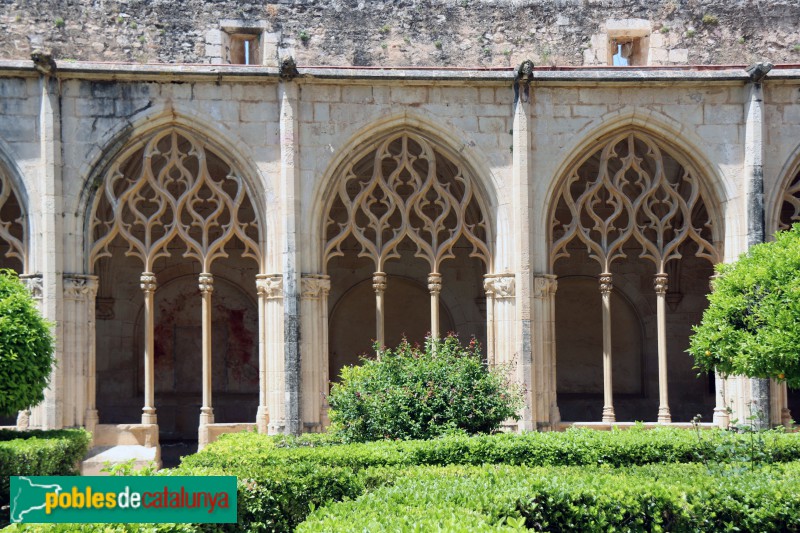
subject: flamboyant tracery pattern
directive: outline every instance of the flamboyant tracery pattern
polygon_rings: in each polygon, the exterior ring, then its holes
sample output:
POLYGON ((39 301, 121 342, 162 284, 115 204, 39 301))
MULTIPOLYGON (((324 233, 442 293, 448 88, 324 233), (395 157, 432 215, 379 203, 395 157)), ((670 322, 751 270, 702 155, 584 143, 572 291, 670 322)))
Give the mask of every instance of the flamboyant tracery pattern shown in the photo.
POLYGON ((788 185, 783 192, 781 206, 781 210, 779 214, 778 229, 783 230, 789 229, 792 225, 800 220, 800 170, 788 185))
POLYGON ((260 226, 242 177, 235 172, 232 166, 212 151, 205 141, 187 132, 170 129, 154 134, 127 151, 111 167, 97 193, 90 228, 92 239, 89 260, 92 267, 99 258, 111 255, 110 246, 119 238, 129 247, 125 255, 138 257, 143 263, 141 285, 145 298, 145 402, 142 420, 143 424, 155 424, 153 359, 154 355, 153 299, 157 284, 153 271, 156 260, 181 250, 183 256, 198 261, 202 267, 198 282, 202 297, 202 336, 203 405, 201 409, 200 438, 201 446, 208 437, 208 425, 214 423, 211 402, 211 298, 213 290, 212 262, 229 256, 225 248, 235 241, 241 248, 241 256, 252 258, 261 266, 262 260, 260 226))
POLYGON ((588 255, 600 264, 600 287, 603 303, 603 347, 604 391, 603 421, 615 422, 612 396, 610 322, 610 294, 613 287, 612 263, 638 251, 638 257, 652 261, 656 267, 654 286, 657 297, 659 378, 659 422, 671 422, 667 393, 667 380, 665 298, 668 284, 667 263, 679 259, 688 252, 716 264, 720 259, 720 253, 712 238, 712 221, 702 197, 700 184, 694 171, 663 152, 654 139, 643 133, 630 131, 616 135, 574 167, 559 192, 551 221, 551 266, 560 258, 570 257, 570 249, 577 244, 587 248, 588 255))
POLYGON ((6 177, 0 168, 0 256, 9 260, 8 266, 16 267, 20 273, 27 271, 27 252, 25 244, 26 223, 22 208, 18 198, 12 188, 10 180, 6 177))
POLYGON ((358 153, 345 168, 328 204, 325 230, 324 265, 333 257, 343 255, 342 244, 352 237, 360 249, 359 256, 371 258, 375 265, 374 284, 377 306, 377 341, 383 343, 383 294, 386 284, 386 276, 383 270, 386 261, 400 257, 398 246, 405 240, 410 240, 416 247, 416 256, 427 260, 431 269, 428 282, 431 297, 432 335, 438 336, 438 301, 441 284, 440 266, 444 260, 455 257, 453 249, 462 238, 473 247, 470 256, 479 258, 489 267, 488 227, 483 210, 475 193, 472 178, 432 143, 421 135, 405 132, 388 137, 358 153))

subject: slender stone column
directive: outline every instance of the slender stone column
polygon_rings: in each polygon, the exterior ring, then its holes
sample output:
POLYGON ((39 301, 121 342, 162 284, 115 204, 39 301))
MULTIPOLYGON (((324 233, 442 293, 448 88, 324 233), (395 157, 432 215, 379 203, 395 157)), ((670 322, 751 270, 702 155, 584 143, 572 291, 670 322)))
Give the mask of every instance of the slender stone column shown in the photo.
POLYGON ((431 300, 431 337, 437 340, 440 336, 439 305, 439 299, 442 286, 441 275, 440 273, 430 273, 428 277, 428 288, 430 292, 431 300))
POLYGON ((713 412, 713 417, 712 422, 717 426, 721 428, 728 428, 730 418, 726 404, 726 398, 727 380, 722 377, 718 372, 715 372, 715 406, 713 412))
POLYGON ((99 417, 96 405, 96 299, 98 288, 98 280, 97 276, 87 276, 87 293, 86 297, 87 315, 86 348, 87 352, 86 387, 86 407, 84 415, 84 426, 88 432, 93 433, 99 421, 99 417))
POLYGON ((267 431, 269 421, 267 375, 267 355, 266 318, 266 301, 268 285, 268 276, 260 274, 256 276, 256 285, 258 297, 258 322, 259 336, 258 355, 259 377, 259 404, 256 417, 256 424, 258 432, 263 434, 268 432, 267 431))
POLYGON ((612 362, 611 323, 611 313, 610 309, 611 303, 611 292, 613 288, 612 273, 602 273, 599 278, 599 282, 602 299, 603 354, 603 379, 604 401, 602 413, 602 421, 609 423, 615 422, 615 414, 613 406, 612 362))
MULTIPOLYGON (((385 342, 384 323, 384 294, 386 289, 387 279, 386 273, 382 272, 375 272, 373 275, 373 285, 376 295, 376 340, 380 349, 384 347, 385 342)), ((379 349, 378 357, 380 357, 380 351, 379 349)))
POLYGON ((654 279, 654 286, 657 297, 657 339, 658 361, 659 395, 658 423, 668 424, 671 423, 671 415, 668 403, 668 369, 667 352, 666 329, 666 296, 668 285, 668 275, 664 273, 658 273, 654 279))
POLYGON ((268 414, 268 421, 267 430, 269 434, 283 433, 286 429, 286 400, 285 358, 284 345, 283 278, 282 274, 267 274, 262 279, 264 304, 264 335, 266 343, 265 364, 266 371, 264 395, 268 414))
POLYGON ((144 363, 144 388, 144 404, 142 418, 142 424, 157 424, 156 410, 154 406, 154 295, 157 285, 157 280, 155 274, 151 272, 143 272, 140 277, 140 286, 144 294, 144 316, 145 340, 144 363))
POLYGON ((535 276, 534 281, 534 317, 535 333, 533 341, 533 358, 534 366, 542 369, 534 385, 537 391, 537 419, 542 427, 546 422, 549 427, 555 427, 560 421, 560 413, 557 403, 557 387, 555 337, 555 296, 557 288, 557 280, 555 275, 546 274, 535 276))
POLYGON ((327 369, 328 363, 327 344, 324 339, 328 329, 324 325, 327 313, 327 295, 330 289, 330 280, 327 275, 313 274, 303 274, 301 281, 301 329, 303 333, 301 340, 301 378, 302 414, 305 430, 321 431, 324 426, 323 413, 327 416, 327 405, 325 398, 327 391, 327 369))
POLYGON ((214 423, 214 417, 212 403, 212 317, 211 299, 213 291, 213 276, 209 273, 200 273, 199 278, 199 287, 202 298, 202 401, 198 437, 198 449, 202 449, 209 441, 209 430, 208 426, 214 423))

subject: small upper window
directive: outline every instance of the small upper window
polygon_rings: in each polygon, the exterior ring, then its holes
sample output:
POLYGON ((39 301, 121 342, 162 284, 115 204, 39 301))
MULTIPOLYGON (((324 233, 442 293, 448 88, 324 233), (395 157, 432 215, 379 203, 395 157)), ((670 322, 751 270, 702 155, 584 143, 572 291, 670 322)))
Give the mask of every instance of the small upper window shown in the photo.
POLYGON ((615 66, 628 66, 632 64, 631 60, 633 55, 634 41, 629 41, 625 42, 615 41, 616 51, 612 57, 614 67, 615 66))
POLYGON ((228 59, 230 64, 250 65, 261 64, 261 60, 259 52, 259 36, 252 34, 231 34, 228 49, 228 59))
POLYGON ((643 19, 608 19, 605 24, 608 41, 608 64, 616 66, 640 66, 648 64, 650 29, 650 22, 643 19))

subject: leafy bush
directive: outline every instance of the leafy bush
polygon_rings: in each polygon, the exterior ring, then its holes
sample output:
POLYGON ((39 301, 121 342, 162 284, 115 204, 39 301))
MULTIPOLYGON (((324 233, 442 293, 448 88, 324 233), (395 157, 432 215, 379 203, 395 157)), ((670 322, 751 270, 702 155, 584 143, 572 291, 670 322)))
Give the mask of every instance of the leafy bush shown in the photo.
POLYGON ((791 230, 777 233, 775 241, 753 246, 734 263, 717 265, 720 277, 714 281, 714 290, 709 296, 709 305, 699 326, 695 326, 689 349, 698 368, 707 371, 717 370, 725 374, 785 380, 791 388, 800 388, 800 225, 796 224, 791 230))
POLYGON ((449 336, 443 340, 427 339, 424 348, 414 347, 404 340, 395 350, 383 350, 379 360, 364 360, 360 366, 346 367, 342 370, 340 383, 333 385, 329 399, 331 425, 347 441, 360 442, 387 438, 396 439, 423 439, 435 437, 453 430, 462 430, 472 434, 490 432, 497 429, 502 421, 509 418, 518 419, 516 412, 522 405, 520 392, 509 383, 502 368, 491 369, 484 363, 474 339, 467 347, 462 346, 456 336, 449 336))
MULTIPOLYGON (((39 431, 29 431, 23 432, 0 430, 0 510, 9 504, 10 476, 27 475, 39 476, 58 475, 78 475, 78 463, 87 454, 90 438, 89 432, 79 429, 39 431)), ((8 511, 0 511, 0 526, 8 521, 8 511)))
POLYGON ((29 292, 12 270, 0 270, 0 415, 12 415, 19 411, 40 403, 44 398, 43 392, 48 383, 53 363, 54 340, 48 324, 41 316, 29 292))
POLYGON ((800 525, 800 463, 791 463, 744 471, 713 472, 698 464, 651 465, 621 469, 590 467, 535 468, 507 466, 485 466, 415 467, 397 475, 392 482, 365 494, 357 500, 335 503, 317 510, 297 529, 301 532, 330 531, 438 531, 518 531, 528 529, 552 531, 662 531, 778 531, 797 530, 800 525))

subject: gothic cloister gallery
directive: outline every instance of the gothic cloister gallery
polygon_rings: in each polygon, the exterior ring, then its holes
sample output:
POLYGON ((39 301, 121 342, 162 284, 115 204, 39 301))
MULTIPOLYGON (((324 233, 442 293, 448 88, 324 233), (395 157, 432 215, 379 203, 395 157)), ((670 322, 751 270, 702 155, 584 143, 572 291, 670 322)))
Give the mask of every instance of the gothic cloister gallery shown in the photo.
MULTIPOLYGON (((31 61, 0 61, 0 265, 18 270, 56 328, 58 361, 44 403, 4 424, 48 428, 83 426, 93 431, 95 446, 132 445, 158 452, 159 441, 197 439, 201 446, 225 432, 256 428, 263 433, 321 431, 327 424, 326 394, 341 368, 372 352, 373 341, 386 345, 452 332, 481 342, 489 365, 502 364, 525 391, 525 406, 511 430, 548 430, 581 423, 603 427, 624 422, 687 423, 699 412, 706 423, 725 425, 730 418, 746 418, 759 389, 752 380, 731 376, 698 375, 686 350, 692 326, 701 319, 715 263, 729 261, 800 216, 800 70, 783 66, 751 70, 735 67, 436 70, 277 67, 60 63, 56 71, 35 68, 31 61)), ((772 423, 787 423, 796 397, 780 383, 768 389, 772 423)))

